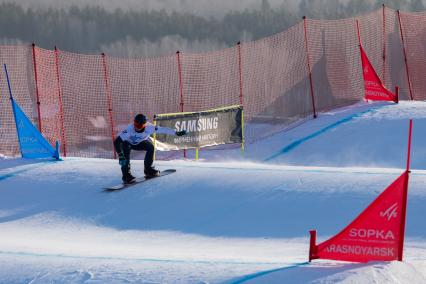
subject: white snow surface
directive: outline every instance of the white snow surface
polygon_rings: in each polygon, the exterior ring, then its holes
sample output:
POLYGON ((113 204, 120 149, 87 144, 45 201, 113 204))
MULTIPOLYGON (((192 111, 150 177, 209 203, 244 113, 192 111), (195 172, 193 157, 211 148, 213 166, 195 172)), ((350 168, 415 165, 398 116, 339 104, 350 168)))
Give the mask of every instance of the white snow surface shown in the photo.
MULTIPOLYGON (((68 158, 58 162, 7 158, 0 154, 0 283, 426 283, 426 205, 426 151, 423 146, 426 138, 426 102, 403 102, 396 105, 388 103, 362 103, 320 114, 317 119, 308 120, 301 125, 247 146, 245 155, 238 149, 215 151, 200 151, 201 161, 188 160, 158 161, 154 164, 160 169, 176 168, 176 173, 117 192, 107 193, 102 191, 102 187, 119 183, 121 175, 117 161, 104 159, 68 158), (307 263, 309 245, 308 230, 318 229, 318 243, 337 233, 360 213, 370 202, 404 171, 406 166, 408 119, 413 118, 413 136, 404 262, 375 262, 362 264, 322 260, 307 263)), ((136 176, 143 173, 143 161, 135 159, 132 163, 132 171, 136 176)))

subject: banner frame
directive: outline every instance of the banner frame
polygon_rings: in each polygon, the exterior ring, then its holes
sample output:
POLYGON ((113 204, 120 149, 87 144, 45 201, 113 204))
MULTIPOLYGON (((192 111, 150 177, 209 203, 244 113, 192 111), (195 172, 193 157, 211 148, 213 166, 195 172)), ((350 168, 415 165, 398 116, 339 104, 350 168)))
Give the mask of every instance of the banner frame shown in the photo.
POLYGON ((200 111, 188 112, 180 112, 172 113, 158 114, 154 115, 154 121, 157 121, 157 118, 162 117, 171 116, 175 116, 195 114, 199 114, 211 112, 216 112, 230 109, 240 107, 242 108, 242 105, 236 104, 238 105, 234 105, 222 107, 200 111))
MULTIPOLYGON (((166 113, 162 114, 155 114, 153 118, 153 122, 154 126, 157 126, 157 121, 161 121, 163 117, 163 120, 170 116, 178 117, 182 117, 186 115, 201 114, 209 113, 214 112, 219 112, 237 108, 241 109, 241 130, 242 134, 241 141, 241 151, 243 155, 245 151, 245 136, 244 113, 244 109, 243 105, 239 104, 234 104, 236 105, 224 106, 220 107, 201 111, 185 112, 166 113)), ((154 161, 156 157, 157 146, 156 148, 157 140, 156 133, 153 134, 154 154, 154 161)), ((196 150, 195 151, 195 160, 199 160, 199 148, 201 147, 197 147, 192 149, 196 150)), ((207 147, 213 147, 211 146, 204 146, 207 147)), ((172 151, 174 150, 169 150, 172 151)))

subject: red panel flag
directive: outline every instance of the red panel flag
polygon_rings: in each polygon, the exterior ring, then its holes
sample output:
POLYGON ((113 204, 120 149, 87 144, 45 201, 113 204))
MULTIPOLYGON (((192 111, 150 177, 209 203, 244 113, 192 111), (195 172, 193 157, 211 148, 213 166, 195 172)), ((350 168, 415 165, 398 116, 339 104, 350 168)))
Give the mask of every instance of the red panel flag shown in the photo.
POLYGON ((385 88, 373 67, 370 62, 365 52, 360 45, 361 59, 362 63, 363 73, 365 88, 365 99, 374 100, 387 101, 391 101, 398 102, 398 95, 393 93, 385 88))
POLYGON ((409 171, 407 170, 378 196, 357 218, 338 234, 326 241, 318 245, 315 245, 315 233, 313 239, 311 235, 310 260, 319 258, 357 262, 379 261, 402 260, 403 245, 405 224, 406 201, 408 186, 409 171))

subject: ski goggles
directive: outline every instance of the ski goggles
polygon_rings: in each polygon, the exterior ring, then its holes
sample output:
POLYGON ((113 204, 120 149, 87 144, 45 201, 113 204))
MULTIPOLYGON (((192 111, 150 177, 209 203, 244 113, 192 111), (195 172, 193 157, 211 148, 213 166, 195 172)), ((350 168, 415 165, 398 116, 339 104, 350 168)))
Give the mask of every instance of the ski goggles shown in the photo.
POLYGON ((140 130, 144 128, 145 128, 146 124, 146 122, 144 123, 140 123, 134 122, 134 126, 136 130, 140 130))

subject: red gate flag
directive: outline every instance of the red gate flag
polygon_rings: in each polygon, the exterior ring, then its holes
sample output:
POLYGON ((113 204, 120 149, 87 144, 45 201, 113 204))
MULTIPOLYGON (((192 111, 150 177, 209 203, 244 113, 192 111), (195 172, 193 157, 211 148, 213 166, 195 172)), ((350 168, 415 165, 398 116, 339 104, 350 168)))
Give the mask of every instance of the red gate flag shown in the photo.
POLYGON ((407 170, 387 188, 351 223, 346 228, 336 235, 328 240, 318 245, 315 245, 315 231, 311 231, 311 243, 309 260, 321 258, 356 262, 379 261, 402 260, 402 253, 405 223, 406 199, 408 184, 409 171, 407 170))
POLYGON ((365 99, 373 100, 388 101, 393 101, 398 103, 398 95, 393 93, 387 89, 382 83, 375 70, 374 69, 361 45, 360 48, 361 58, 362 64, 364 81, 365 89, 365 99))
POLYGON ((407 160, 405 172, 398 178, 379 195, 357 218, 338 234, 323 243, 316 245, 316 230, 309 231, 311 234, 309 256, 309 260, 321 258, 356 262, 383 261, 397 260, 402 261, 405 229, 406 212, 407 204, 409 171, 411 152, 412 128, 412 120, 410 119, 409 126, 407 160))

